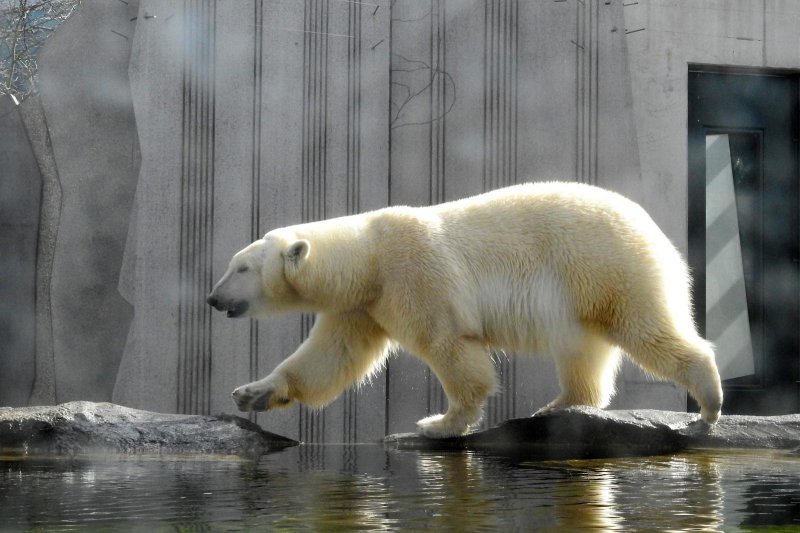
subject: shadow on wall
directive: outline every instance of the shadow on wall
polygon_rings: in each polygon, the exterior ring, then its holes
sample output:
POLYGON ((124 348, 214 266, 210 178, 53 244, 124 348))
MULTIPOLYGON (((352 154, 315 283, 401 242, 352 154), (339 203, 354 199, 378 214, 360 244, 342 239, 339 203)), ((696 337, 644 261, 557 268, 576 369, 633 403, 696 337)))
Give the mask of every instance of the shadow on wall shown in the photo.
POLYGON ((34 376, 35 348, 35 268, 42 180, 33 153, 25 135, 24 127, 14 101, 7 95, 0 98, 0 207, 0 305, 0 405, 22 406, 27 404, 34 376))

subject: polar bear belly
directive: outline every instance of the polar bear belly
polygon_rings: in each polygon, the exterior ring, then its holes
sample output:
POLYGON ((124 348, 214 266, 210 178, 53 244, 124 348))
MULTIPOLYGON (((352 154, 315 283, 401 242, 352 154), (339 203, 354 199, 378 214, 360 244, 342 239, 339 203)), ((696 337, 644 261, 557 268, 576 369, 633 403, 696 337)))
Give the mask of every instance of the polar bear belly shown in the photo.
POLYGON ((509 276, 487 276, 477 284, 476 302, 484 338, 491 347, 521 353, 554 355, 579 345, 583 331, 563 285, 554 275, 547 273, 538 273, 527 277, 522 282, 509 276))

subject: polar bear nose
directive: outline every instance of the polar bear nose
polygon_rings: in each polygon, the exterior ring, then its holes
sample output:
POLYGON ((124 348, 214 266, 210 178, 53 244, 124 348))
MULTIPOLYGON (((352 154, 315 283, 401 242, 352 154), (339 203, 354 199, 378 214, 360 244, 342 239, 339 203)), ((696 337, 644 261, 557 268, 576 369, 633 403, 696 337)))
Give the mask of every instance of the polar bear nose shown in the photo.
POLYGON ((218 303, 218 299, 212 294, 211 294, 207 297, 206 301, 209 305, 215 308, 217 308, 218 303))

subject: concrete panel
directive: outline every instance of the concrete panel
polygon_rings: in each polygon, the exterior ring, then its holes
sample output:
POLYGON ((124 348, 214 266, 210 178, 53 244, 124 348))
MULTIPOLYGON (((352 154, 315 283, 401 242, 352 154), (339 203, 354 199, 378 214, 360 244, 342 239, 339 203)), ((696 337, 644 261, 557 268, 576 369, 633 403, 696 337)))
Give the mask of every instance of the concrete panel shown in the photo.
MULTIPOLYGON (((258 165, 258 131, 254 126, 261 106, 256 106, 258 93, 254 84, 258 52, 262 42, 254 40, 260 32, 263 3, 255 2, 259 13, 254 13, 254 2, 238 2, 236 9, 216 10, 216 32, 226 38, 216 38, 215 55, 226 60, 216 62, 215 125, 215 137, 224 142, 215 142, 214 218, 213 231, 214 250, 212 276, 214 282, 222 276, 233 254, 264 233, 258 220, 260 201, 258 193, 258 172, 253 171, 258 165)), ((258 377, 257 354, 251 350, 251 337, 258 334, 257 324, 248 320, 231 320, 220 314, 211 314, 212 337, 211 412, 236 412, 229 393, 236 387, 258 377)))
POLYGON ((56 403, 55 367, 52 324, 51 285, 53 265, 62 199, 60 182, 45 115, 39 94, 27 97, 19 106, 19 111, 42 177, 41 202, 39 213, 39 227, 36 266, 36 340, 35 377, 29 401, 29 405, 47 405, 56 403))
POLYGON ((0 97, 0 251, 0 332, 0 405, 16 407, 27 405, 35 374, 35 335, 36 259, 42 179, 15 102, 7 95, 0 97))
POLYGON ((598 3, 596 9, 597 24, 596 37, 598 50, 596 62, 597 78, 596 91, 597 109, 595 130, 597 149, 597 184, 623 194, 636 201, 642 202, 648 193, 642 186, 633 115, 633 103, 627 54, 627 38, 635 38, 635 34, 625 37, 623 8, 622 3, 602 4, 598 3))
POLYGON ((800 21, 800 8, 794 0, 766 0, 763 7, 764 15, 763 55, 765 64, 774 67, 796 69, 800 66, 800 21))
POLYGON ((517 172, 519 181, 574 180, 578 178, 578 101, 581 95, 577 76, 584 74, 577 68, 584 51, 577 45, 584 40, 584 26, 578 24, 579 15, 586 7, 580 3, 566 2, 520 2, 519 9, 518 32, 519 36, 517 86, 518 131, 517 172))
MULTIPOLYGON (((536 39, 536 29, 527 26, 539 11, 540 5, 514 2, 481 2, 443 3, 396 2, 393 7, 392 180, 392 204, 424 205, 464 197, 521 181, 536 171, 533 162, 557 168, 565 150, 552 151, 549 163, 530 157, 530 147, 537 139, 531 113, 554 106, 548 98, 563 95, 562 88, 554 88, 542 97, 543 105, 526 91, 534 76, 534 70, 520 60, 537 57, 544 43, 536 39)), ((421 416, 446 409, 446 401, 437 380, 423 364, 404 355, 389 362, 389 431, 408 431, 421 416)), ((543 404, 552 398, 548 386, 554 375, 539 371, 542 361, 497 356, 496 363, 502 391, 489 401, 484 424, 491 424, 516 415, 516 404, 528 415, 534 403, 543 404)), ((563 117, 552 129, 564 133, 566 139, 574 140, 573 123, 568 121, 563 117)), ((567 156, 566 171, 574 169, 574 162, 567 156)))
POLYGON ((181 188, 183 176, 184 106, 186 102, 184 88, 183 37, 185 29, 182 4, 145 1, 140 4, 130 59, 129 75, 141 151, 141 166, 136 194, 135 224, 128 233, 129 258, 135 258, 135 263, 124 270, 127 276, 133 274, 134 280, 124 279, 121 283, 133 291, 127 295, 133 300, 135 312, 113 393, 113 401, 131 407, 164 412, 177 412, 180 279, 181 188))
MULTIPOLYGON (((492 186, 493 175, 490 154, 498 155, 499 143, 492 144, 487 133, 498 131, 499 121, 492 121, 492 116, 501 117, 505 108, 498 106, 489 93, 491 87, 507 89, 495 91, 494 96, 510 96, 509 104, 516 104, 516 88, 515 84, 516 58, 511 46, 516 48, 518 35, 515 23, 513 35, 509 26, 506 39, 500 39, 500 31, 492 31, 503 27, 503 20, 499 15, 491 17, 492 10, 499 11, 497 2, 443 2, 435 28, 437 32, 431 42, 438 45, 434 50, 446 75, 435 87, 440 95, 434 102, 439 104, 432 115, 444 114, 443 119, 435 123, 430 136, 431 154, 436 157, 431 163, 431 178, 443 183, 444 194, 435 201, 453 200, 481 193, 492 186), (494 53, 489 53, 484 35, 491 30, 489 46, 502 43, 494 53), (501 76, 501 68, 492 69, 490 65, 507 66, 505 76, 501 76), (505 62, 498 62, 496 58, 504 52, 505 62)), ((513 17, 517 2, 509 2, 508 19, 513 17)), ((510 165, 504 178, 514 182, 513 170, 510 165)), ((504 131, 513 134, 515 130, 510 123, 504 131)), ((513 150, 513 141, 503 145, 513 150)))
MULTIPOLYGON (((595 67, 591 74, 597 80, 590 85, 596 93, 587 105, 595 108, 592 113, 590 143, 594 144, 595 181, 598 185, 619 192, 640 203, 650 210, 652 198, 651 182, 643 179, 639 164, 640 160, 635 128, 631 82, 628 58, 628 46, 639 38, 638 26, 626 28, 624 6, 619 2, 609 4, 597 2, 592 4, 594 23, 593 37, 596 49, 595 67)), ((627 359, 622 363, 617 382, 617 392, 612 401, 612 406, 619 408, 644 406, 672 410, 685 410, 685 389, 672 383, 653 379, 627 359)), ((655 219, 660 213, 652 213, 655 219)))
POLYGON ((215 282, 212 269, 214 213, 216 209, 214 193, 216 176, 216 39, 216 3, 212 0, 200 0, 185 3, 183 7, 183 91, 180 196, 180 224, 178 233, 179 261, 178 279, 179 295, 178 313, 177 380, 177 408, 179 412, 207 415, 210 411, 212 360, 210 325, 212 309, 204 302, 210 286, 215 282))
POLYGON ((41 98, 59 171, 62 194, 62 208, 53 263, 51 294, 57 401, 80 400, 110 400, 132 312, 130 305, 120 297, 117 287, 129 217, 136 184, 138 150, 127 73, 132 23, 128 4, 89 0, 45 43, 39 58, 41 98))

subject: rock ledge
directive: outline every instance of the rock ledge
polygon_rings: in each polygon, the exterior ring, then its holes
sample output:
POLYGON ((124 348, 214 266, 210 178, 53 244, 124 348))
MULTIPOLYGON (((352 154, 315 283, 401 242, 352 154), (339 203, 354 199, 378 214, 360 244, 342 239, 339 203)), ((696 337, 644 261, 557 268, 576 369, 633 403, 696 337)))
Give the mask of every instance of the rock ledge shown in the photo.
POLYGON ((725 415, 713 428, 697 420, 697 414, 651 410, 631 410, 609 411, 586 407, 577 407, 534 417, 509 420, 495 427, 463 436, 444 439, 432 439, 409 433, 387 436, 383 445, 396 449, 437 451, 456 450, 471 450, 518 456, 533 459, 560 459, 644 456, 672 453, 688 449, 711 448, 744 448, 797 449, 800 445, 800 414, 777 416, 751 416, 725 415))
POLYGON ((164 414, 133 409, 109 403, 98 403, 81 401, 52 406, 16 408, 0 408, 0 449, 12 449, 29 453, 54 453, 61 454, 94 453, 150 453, 217 454, 256 456, 299 444, 293 440, 265 431, 247 419, 230 415, 209 416, 164 414))

